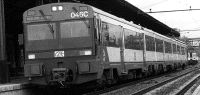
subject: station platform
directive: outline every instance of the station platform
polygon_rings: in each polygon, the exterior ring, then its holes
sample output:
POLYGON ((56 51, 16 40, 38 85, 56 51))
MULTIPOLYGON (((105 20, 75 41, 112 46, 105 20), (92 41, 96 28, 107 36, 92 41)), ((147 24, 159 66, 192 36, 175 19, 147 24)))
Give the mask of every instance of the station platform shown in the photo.
POLYGON ((33 85, 29 84, 28 80, 26 78, 20 77, 21 78, 12 79, 9 83, 1 84, 0 85, 0 95, 30 95, 32 94, 28 94, 27 89, 33 87, 33 85))

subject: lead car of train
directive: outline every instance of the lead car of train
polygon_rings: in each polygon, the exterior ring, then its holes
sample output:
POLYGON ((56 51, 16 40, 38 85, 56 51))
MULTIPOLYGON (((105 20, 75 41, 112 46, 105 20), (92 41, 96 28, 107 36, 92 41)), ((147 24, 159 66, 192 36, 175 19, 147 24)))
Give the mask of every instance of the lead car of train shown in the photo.
POLYGON ((31 8, 24 12, 23 17, 24 31, 25 53, 25 64, 24 69, 25 77, 31 81, 29 82, 40 84, 49 84, 58 83, 63 85, 72 84, 80 84, 92 81, 96 81, 99 83, 113 83, 123 77, 121 76, 126 76, 130 79, 144 75, 148 75, 156 73, 160 73, 165 71, 175 69, 186 66, 187 62, 186 44, 184 42, 161 35, 151 30, 144 28, 133 23, 100 10, 94 7, 85 4, 75 3, 52 3, 31 8))

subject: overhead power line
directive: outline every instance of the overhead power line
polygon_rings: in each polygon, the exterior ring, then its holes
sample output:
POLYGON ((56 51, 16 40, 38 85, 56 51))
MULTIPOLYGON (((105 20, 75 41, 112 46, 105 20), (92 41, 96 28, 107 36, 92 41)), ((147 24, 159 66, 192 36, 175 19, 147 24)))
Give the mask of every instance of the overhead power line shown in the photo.
POLYGON ((188 31, 200 31, 200 29, 196 29, 192 30, 180 30, 181 32, 188 31))
POLYGON ((175 12, 188 11, 193 11, 200 10, 200 9, 189 9, 179 10, 175 10, 163 11, 151 11, 151 10, 150 8, 150 12, 144 12, 147 13, 162 13, 171 12, 175 12))

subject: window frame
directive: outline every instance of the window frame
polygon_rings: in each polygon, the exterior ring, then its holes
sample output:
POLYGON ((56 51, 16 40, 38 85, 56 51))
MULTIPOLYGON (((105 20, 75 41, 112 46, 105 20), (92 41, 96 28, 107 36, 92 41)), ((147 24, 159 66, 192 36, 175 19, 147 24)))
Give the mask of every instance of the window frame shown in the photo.
POLYGON ((139 33, 139 32, 124 28, 124 44, 126 49, 142 50, 144 49, 144 46, 143 33, 139 33), (131 38, 129 43, 127 43, 127 38, 131 36, 131 34, 135 34, 136 35, 131 38))
POLYGON ((155 48, 156 43, 155 42, 155 38, 151 36, 147 35, 145 35, 145 38, 146 42, 145 40, 146 44, 146 51, 156 51, 156 46, 155 48), (151 39, 151 40, 150 41, 150 39, 151 39))
POLYGON ((156 50, 156 52, 162 52, 163 54, 164 51, 164 47, 163 40, 156 38, 155 37, 156 50), (162 47, 162 48, 161 49, 161 47, 162 47))
POLYGON ((170 42, 164 41, 165 47, 165 53, 172 53, 172 44, 170 42))
MULTIPOLYGON (((26 35, 25 40, 28 41, 34 41, 47 40, 56 40, 58 37, 58 33, 59 35, 57 27, 58 22, 54 22, 56 21, 52 22, 41 22, 30 23, 26 24, 24 29, 25 29, 26 32, 24 34, 26 35), (43 39, 33 40, 29 40, 29 36, 28 32, 29 34, 28 27, 28 26, 32 25, 36 25, 47 24, 48 25, 50 23, 51 26, 53 22, 54 26, 53 25, 54 32, 54 37, 53 37, 50 39, 43 39)), ((49 32, 51 32, 50 29, 49 32)))
POLYGON ((123 27, 119 26, 120 25, 116 25, 106 22, 102 22, 102 39, 103 37, 102 41, 103 39, 103 44, 104 46, 115 47, 121 47, 122 43, 122 38, 123 34, 122 36, 123 31, 123 27), (116 27, 112 29, 116 29, 117 26, 119 29, 118 31, 112 32, 114 31, 110 32, 109 29, 110 26, 114 27, 116 27), (114 39, 110 39, 113 38, 111 37, 116 38, 114 39), (117 34, 117 35, 114 34, 118 33, 117 34), (110 35, 112 34, 112 37, 110 35))
POLYGON ((91 19, 75 19, 76 20, 73 19, 69 19, 71 20, 59 21, 59 38, 62 39, 75 38, 77 37, 68 37, 62 38, 61 24, 64 23, 69 22, 82 21, 84 24, 85 22, 84 21, 88 20, 86 21, 88 21, 89 28, 88 29, 88 36, 78 36, 81 37, 91 37, 92 36, 91 29, 89 29, 93 26, 91 25, 92 23, 91 19))

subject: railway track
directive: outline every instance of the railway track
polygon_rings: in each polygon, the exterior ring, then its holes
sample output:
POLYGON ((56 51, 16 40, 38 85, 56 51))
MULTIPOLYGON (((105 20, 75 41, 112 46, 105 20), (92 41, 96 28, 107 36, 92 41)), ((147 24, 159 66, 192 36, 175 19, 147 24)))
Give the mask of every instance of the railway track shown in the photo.
MULTIPOLYGON (((154 94, 158 95, 162 93, 165 95, 165 94, 169 92, 174 95, 184 95, 185 91, 186 93, 189 88, 190 90, 191 85, 192 87, 200 77, 200 74, 197 74, 199 75, 193 74, 195 73, 195 71, 198 71, 200 70, 198 69, 197 69, 194 71, 191 71, 186 73, 172 78, 168 80, 162 82, 155 85, 141 90, 137 92, 131 93, 131 95, 156 95, 154 94), (180 86, 176 86, 178 85, 175 84, 178 84, 179 81, 182 82, 180 81, 184 82, 182 81, 187 82, 186 81, 185 81, 186 77, 191 77, 191 76, 193 77, 194 78, 190 80, 193 80, 186 83, 186 84, 182 86, 178 89, 177 88, 180 86), (169 84, 170 84, 171 86, 165 86, 169 84), (197 76, 193 76, 191 75, 194 75, 192 74, 196 75, 197 76), (158 90, 162 89, 161 90, 161 91, 158 90), (173 86, 171 85, 173 85, 175 86, 173 86), (176 89, 177 89, 176 91, 175 88, 176 89), (173 91, 174 89, 175 91, 173 91)), ((200 72, 197 72, 199 73, 200 73, 200 72)))
POLYGON ((191 81, 187 83, 188 84, 183 87, 182 88, 182 89, 177 92, 176 95, 184 95, 194 84, 195 86, 195 84, 200 78, 200 76, 196 76, 198 77, 193 78, 191 81))
MULTIPOLYGON (((84 94, 85 95, 100 95, 98 94, 107 95, 114 94, 125 95, 129 94, 134 95, 141 95, 153 90, 166 84, 186 75, 191 73, 192 71, 193 73, 195 68, 195 71, 199 70, 200 66, 196 67, 188 68, 186 70, 182 71, 177 71, 160 75, 146 78, 137 80, 132 82, 130 82, 123 84, 116 85, 108 88, 106 88, 102 90, 92 92, 84 94)), ((194 78, 194 82, 189 83, 189 85, 184 87, 185 88, 176 94, 178 95, 182 95, 182 93, 186 93, 183 91, 186 90, 190 88, 193 84, 191 83, 195 83, 195 80, 199 80, 194 78)))

